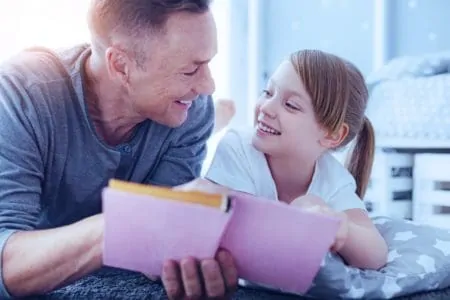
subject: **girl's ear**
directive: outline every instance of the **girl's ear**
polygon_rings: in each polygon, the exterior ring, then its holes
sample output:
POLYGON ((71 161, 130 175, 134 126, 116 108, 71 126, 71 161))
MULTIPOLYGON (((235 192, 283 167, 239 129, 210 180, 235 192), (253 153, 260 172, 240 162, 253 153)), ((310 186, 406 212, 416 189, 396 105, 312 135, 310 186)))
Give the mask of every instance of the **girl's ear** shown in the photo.
POLYGON ((337 131, 333 132, 329 132, 325 134, 323 138, 319 141, 321 146, 322 146, 328 149, 332 149, 336 148, 344 141, 347 136, 349 132, 349 128, 347 124, 345 122, 337 131))

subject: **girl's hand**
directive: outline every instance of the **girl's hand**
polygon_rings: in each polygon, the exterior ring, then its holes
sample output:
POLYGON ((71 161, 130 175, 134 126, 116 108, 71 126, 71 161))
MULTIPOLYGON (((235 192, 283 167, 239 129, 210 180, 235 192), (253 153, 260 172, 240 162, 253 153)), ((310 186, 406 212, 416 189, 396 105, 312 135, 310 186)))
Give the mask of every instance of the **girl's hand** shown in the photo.
POLYGON ((347 240, 348 235, 348 231, 349 221, 346 213, 342 212, 337 212, 333 210, 319 197, 312 195, 305 195, 294 200, 290 205, 292 205, 303 209, 307 211, 313 212, 326 215, 331 216, 340 220, 340 226, 338 231, 334 242, 330 249, 331 251, 335 252, 339 252, 344 246, 347 240))
POLYGON ((226 194, 230 192, 231 190, 223 186, 214 183, 206 179, 202 178, 197 178, 193 180, 184 184, 173 187, 173 189, 177 190, 186 191, 199 191, 207 193, 220 193, 220 194, 224 193, 226 194))
POLYGON ((330 250, 334 252, 340 252, 341 250, 345 245, 348 237, 349 227, 349 221, 347 216, 346 213, 342 212, 333 212, 331 215, 340 219, 340 226, 337 233, 334 243, 331 248, 330 250))

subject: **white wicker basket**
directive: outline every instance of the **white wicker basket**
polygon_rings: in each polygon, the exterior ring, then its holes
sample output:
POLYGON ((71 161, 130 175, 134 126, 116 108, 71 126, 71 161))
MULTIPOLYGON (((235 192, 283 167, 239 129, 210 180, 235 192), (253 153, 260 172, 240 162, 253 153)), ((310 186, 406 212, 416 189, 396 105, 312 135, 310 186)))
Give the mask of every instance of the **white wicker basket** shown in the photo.
POLYGON ((415 157, 414 175, 413 208, 413 219, 418 222, 444 228, 450 228, 450 154, 417 154, 415 157))
POLYGON ((377 151, 375 155, 375 159, 369 186, 364 200, 371 216, 388 216, 396 218, 412 219, 412 203, 413 181, 412 177, 414 158, 414 154, 377 151))

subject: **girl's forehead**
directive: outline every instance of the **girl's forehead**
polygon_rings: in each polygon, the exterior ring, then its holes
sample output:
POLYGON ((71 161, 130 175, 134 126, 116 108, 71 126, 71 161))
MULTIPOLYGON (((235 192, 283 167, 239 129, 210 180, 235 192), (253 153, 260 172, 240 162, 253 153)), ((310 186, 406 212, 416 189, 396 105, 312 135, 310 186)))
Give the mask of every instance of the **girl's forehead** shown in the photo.
POLYGON ((269 80, 269 85, 273 86, 277 89, 281 91, 289 92, 301 98, 309 98, 304 85, 299 75, 295 70, 293 65, 289 61, 285 61, 280 65, 269 80))

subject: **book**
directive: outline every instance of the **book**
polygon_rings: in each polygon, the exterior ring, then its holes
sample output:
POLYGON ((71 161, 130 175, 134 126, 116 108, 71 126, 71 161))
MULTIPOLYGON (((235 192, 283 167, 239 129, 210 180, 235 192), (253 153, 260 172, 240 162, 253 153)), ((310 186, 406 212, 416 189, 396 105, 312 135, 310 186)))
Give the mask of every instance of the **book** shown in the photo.
MULTIPOLYGON (((230 219, 230 214, 222 209, 221 204, 215 204, 217 197, 211 196, 211 201, 208 205, 192 202, 192 197, 186 195, 185 199, 179 198, 175 201, 166 199, 169 195, 174 195, 172 190, 167 189, 165 193, 159 189, 151 189, 137 188, 132 184, 112 182, 114 187, 106 187, 102 193, 105 224, 103 250, 103 261, 105 265, 141 272, 147 275, 157 276, 161 274, 163 262, 168 259, 177 260, 190 256, 200 259, 214 257, 220 243, 221 238, 230 219)), ((175 195, 179 195, 178 191, 175 195)))
POLYGON ((198 191, 192 191, 186 192, 162 187, 146 185, 130 182, 126 182, 121 180, 111 179, 108 186, 112 188, 137 194, 142 194, 169 200, 190 203, 200 204, 206 206, 219 208, 220 209, 226 211, 230 208, 230 200, 227 195, 207 193, 198 191))
POLYGON ((233 254, 240 278, 254 283, 292 293, 304 294, 310 287, 317 273, 324 258, 333 243, 339 227, 339 221, 331 217, 305 211, 302 209, 268 199, 264 199, 245 194, 236 194, 233 199, 232 208, 234 213, 226 231, 222 238, 220 246, 233 254))
POLYGON ((180 191, 162 187, 158 187, 112 180, 102 193, 105 224, 103 259, 105 265, 139 272, 153 276, 160 276, 165 259, 178 260, 188 257, 194 257, 198 259, 213 258, 220 248, 228 250, 235 260, 239 277, 248 281, 288 292, 303 294, 309 289, 324 257, 331 247, 339 227, 339 221, 331 217, 310 212, 275 201, 240 193, 220 194, 213 194, 196 191, 180 191))

